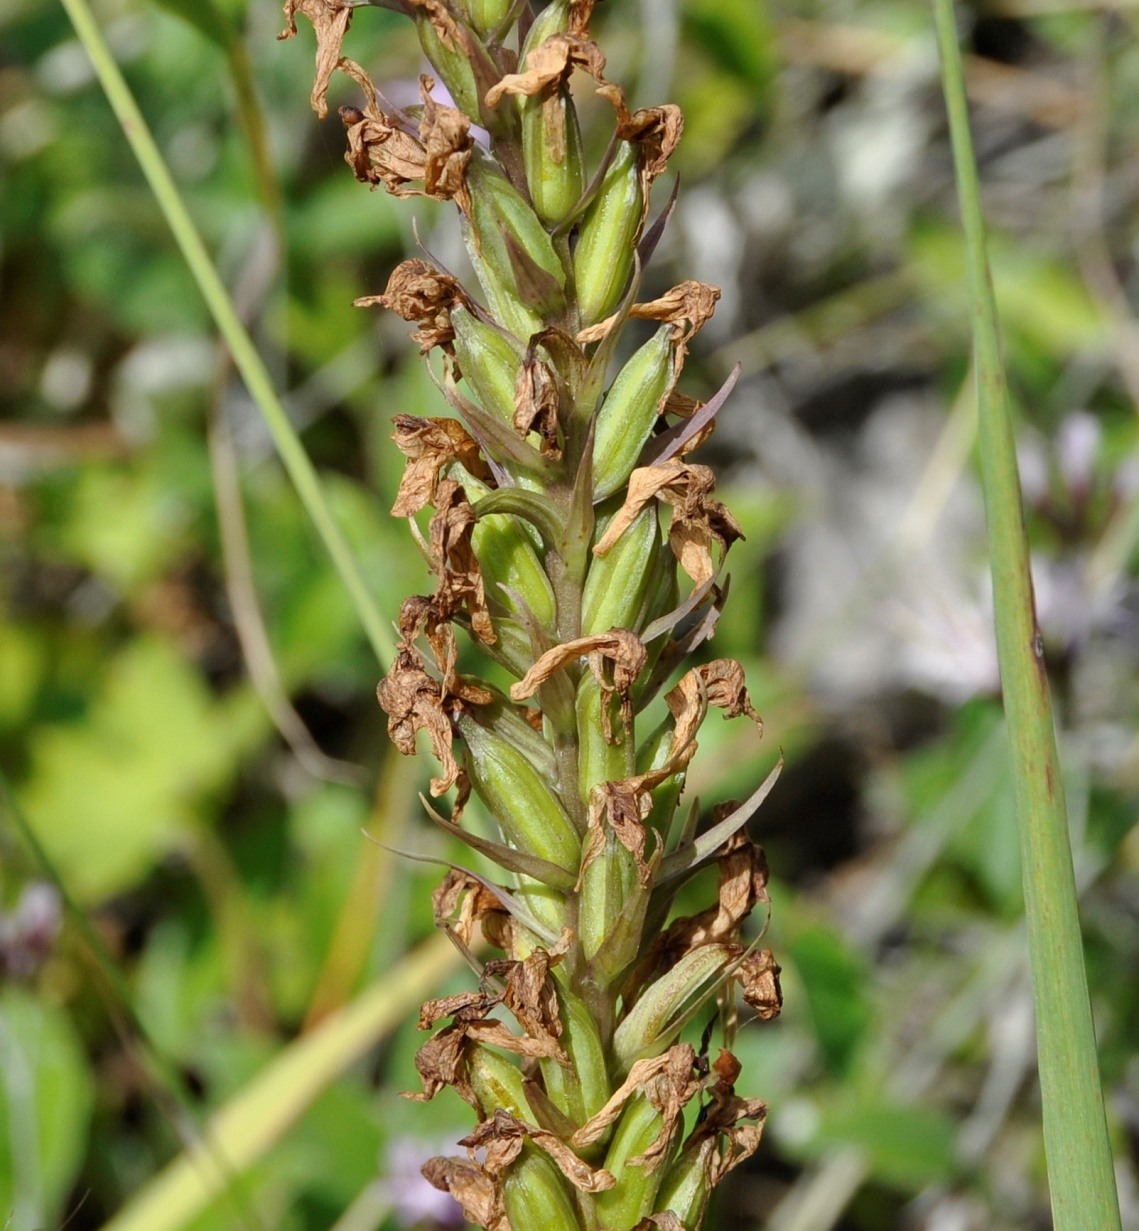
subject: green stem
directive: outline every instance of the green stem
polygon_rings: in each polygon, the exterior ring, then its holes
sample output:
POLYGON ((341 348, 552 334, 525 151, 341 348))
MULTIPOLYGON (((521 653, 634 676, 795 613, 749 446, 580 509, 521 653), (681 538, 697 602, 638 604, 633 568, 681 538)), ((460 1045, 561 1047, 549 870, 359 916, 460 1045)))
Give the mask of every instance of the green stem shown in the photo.
POLYGON ((317 475, 275 391, 269 375, 237 313, 183 201, 174 180, 85 0, 60 0, 87 51, 104 90, 220 332, 251 395, 263 415, 282 460, 313 523, 331 557, 382 667, 395 655, 392 634, 368 590, 355 559, 331 511, 317 475))
POLYGON ((952 0, 933 0, 965 241, 973 325, 983 484, 990 545, 998 653, 1004 700, 1012 746, 1027 924, 1035 1003, 1044 1136, 1055 1231, 1110 1231, 1121 1226, 1098 1067, 1095 1037, 1087 985, 1065 801, 1060 775, 1042 639, 1037 624, 1012 424, 999 342, 994 295, 985 247, 985 233, 952 0))

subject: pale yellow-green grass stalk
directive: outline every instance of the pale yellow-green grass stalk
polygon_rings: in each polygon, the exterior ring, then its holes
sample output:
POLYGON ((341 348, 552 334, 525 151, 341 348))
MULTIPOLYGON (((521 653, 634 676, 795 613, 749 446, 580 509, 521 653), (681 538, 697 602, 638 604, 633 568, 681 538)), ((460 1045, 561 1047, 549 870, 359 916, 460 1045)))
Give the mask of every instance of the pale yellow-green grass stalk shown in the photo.
POLYGON ((355 82, 359 105, 342 107, 349 164, 360 181, 400 196, 423 195, 456 203, 478 285, 470 288, 426 258, 403 261, 382 293, 357 302, 391 309, 408 321, 456 417, 396 416, 394 440, 409 460, 393 513, 408 518, 434 575, 434 592, 402 602, 397 653, 378 691, 393 742, 408 755, 424 730, 441 766, 430 793, 452 800, 446 815, 427 807, 437 824, 500 866, 501 884, 454 866, 435 895, 436 918, 479 971, 478 988, 424 1004, 419 1025, 437 1031, 416 1056, 425 1099, 451 1086, 478 1116, 463 1153, 430 1161, 424 1174, 488 1231, 696 1231, 717 1182, 758 1147, 766 1106, 735 1091, 740 1066, 726 1046, 711 1047, 716 1020, 728 1045, 738 1017, 767 1019, 779 1012, 778 964, 740 934, 753 907, 767 908, 765 858, 743 829, 775 778, 773 773, 746 803, 722 804, 707 821, 679 798, 709 708, 758 723, 737 661, 692 656, 713 633, 724 597, 722 562, 740 527, 713 494, 713 472, 689 458, 710 432, 730 385, 704 404, 677 389, 689 343, 712 313, 719 291, 689 281, 646 303, 638 295, 640 275, 660 234, 649 199, 683 133, 683 115, 671 104, 632 112, 589 33, 594 0, 556 0, 537 11, 515 0, 386 0, 414 21, 433 74, 421 77, 421 106, 393 111, 343 45, 357 6, 341 0, 287 0, 285 37, 307 16, 318 37, 313 106, 324 117, 329 80, 337 70, 355 82), (611 140, 597 165, 588 165, 569 79, 575 74, 612 106, 611 140), (697 915, 675 917, 671 907, 683 882, 715 863, 719 892, 697 915), (497 839, 481 836, 461 818, 472 792, 498 825, 497 839), (478 676, 459 672, 457 630, 488 663, 478 676), (638 344, 616 373, 614 359, 626 327, 638 344), (476 937, 504 955, 475 958, 476 937))

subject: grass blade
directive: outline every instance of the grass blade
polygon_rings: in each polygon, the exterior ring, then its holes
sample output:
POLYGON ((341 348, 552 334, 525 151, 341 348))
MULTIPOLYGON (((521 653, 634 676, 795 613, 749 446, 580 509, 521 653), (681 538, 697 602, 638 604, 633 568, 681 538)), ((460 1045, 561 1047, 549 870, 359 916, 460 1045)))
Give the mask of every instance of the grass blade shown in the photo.
POLYGON ((1065 800, 1061 783, 1042 639, 1037 625, 1013 431, 999 341, 993 290, 986 255, 984 226, 952 0, 933 0, 964 234, 972 316, 983 484, 990 545, 999 665, 1013 756, 1026 915, 1034 994, 1044 1135, 1055 1231, 1108 1231, 1121 1225, 1105 1116, 1083 954, 1065 800))
POLYGON ((371 645, 382 667, 395 655, 392 634, 366 586, 358 566, 326 500, 317 475, 275 391, 267 371, 222 282, 159 149, 99 29, 86 0, 60 0, 91 60, 102 86, 220 332, 249 391, 265 419, 282 460, 313 523, 333 561, 371 645))

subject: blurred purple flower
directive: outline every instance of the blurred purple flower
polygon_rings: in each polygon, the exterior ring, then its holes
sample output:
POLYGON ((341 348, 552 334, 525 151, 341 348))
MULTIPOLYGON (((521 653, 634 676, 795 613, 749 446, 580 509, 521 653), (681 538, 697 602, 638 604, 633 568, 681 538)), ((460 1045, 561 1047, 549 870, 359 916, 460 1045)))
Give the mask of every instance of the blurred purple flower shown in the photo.
MULTIPOLYGON (((441 1150, 432 1143, 410 1137, 400 1137, 390 1143, 387 1152, 384 1183, 396 1217, 402 1226, 410 1228, 426 1223, 445 1228, 460 1228, 465 1225, 461 1208, 448 1193, 439 1191, 422 1176, 421 1167, 441 1150)), ((448 1144, 441 1147, 444 1153, 452 1147, 448 1144)))
POLYGON ((25 886, 14 909, 7 913, 0 913, 0 969, 7 975, 18 978, 29 978, 48 956, 61 927, 62 913, 59 893, 53 886, 44 882, 32 882, 25 886))

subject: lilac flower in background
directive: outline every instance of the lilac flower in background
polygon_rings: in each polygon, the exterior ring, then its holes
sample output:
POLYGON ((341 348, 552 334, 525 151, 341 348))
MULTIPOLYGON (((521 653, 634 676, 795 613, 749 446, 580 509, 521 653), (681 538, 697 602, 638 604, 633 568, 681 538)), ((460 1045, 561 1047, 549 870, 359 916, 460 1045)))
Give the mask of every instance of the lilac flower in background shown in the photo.
POLYGON ((462 1228, 465 1224, 461 1208, 450 1195, 435 1188, 421 1173, 422 1166, 434 1155, 452 1150, 449 1141, 442 1146, 411 1137, 401 1137, 390 1143, 387 1152, 384 1183, 396 1217, 401 1226, 409 1228, 425 1225, 447 1228, 462 1228))
POLYGON ((0 913, 0 971, 9 976, 24 979, 31 977, 49 954, 60 929, 62 919, 61 902, 57 889, 44 882, 34 882, 25 886, 12 912, 0 913))

